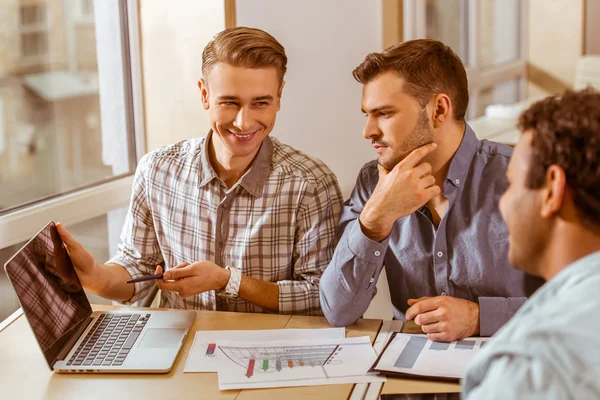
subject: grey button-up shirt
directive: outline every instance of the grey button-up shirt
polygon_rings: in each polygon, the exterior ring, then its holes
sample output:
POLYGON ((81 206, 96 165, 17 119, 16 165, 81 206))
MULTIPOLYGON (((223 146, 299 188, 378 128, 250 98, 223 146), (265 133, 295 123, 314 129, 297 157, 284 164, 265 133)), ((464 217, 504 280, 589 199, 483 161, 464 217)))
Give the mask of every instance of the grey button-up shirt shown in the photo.
POLYGON ((358 218, 378 181, 377 161, 368 162, 361 170, 351 197, 345 203, 339 226, 341 237, 332 260, 321 279, 320 292, 322 309, 329 322, 337 326, 351 325, 365 312, 376 293, 376 284, 385 263, 395 319, 405 319, 404 314, 408 308, 407 299, 425 296, 447 295, 478 302, 480 306, 480 332, 482 336, 490 336, 510 318, 541 283, 511 266, 508 261, 508 233, 498 208, 499 198, 508 186, 505 173, 512 151, 510 147, 487 141, 479 141, 468 124, 463 139, 451 162, 442 190, 450 203, 447 211, 436 230, 427 204, 413 214, 396 220, 389 237, 379 243, 369 239, 363 234, 358 218))

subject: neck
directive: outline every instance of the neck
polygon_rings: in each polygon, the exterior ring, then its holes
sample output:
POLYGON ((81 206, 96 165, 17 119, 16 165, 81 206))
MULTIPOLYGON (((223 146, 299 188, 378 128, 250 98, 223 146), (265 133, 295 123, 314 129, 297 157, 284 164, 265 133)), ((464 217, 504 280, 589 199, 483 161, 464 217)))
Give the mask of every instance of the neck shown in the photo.
POLYGON ((439 129, 435 134, 438 146, 429 161, 432 166, 433 175, 436 181, 436 184, 442 189, 441 198, 445 198, 443 195, 443 184, 448 172, 452 159, 459 147, 464 135, 466 126, 464 122, 459 123, 450 123, 439 129))
POLYGON ((226 185, 229 188, 236 184, 249 168, 260 147, 250 154, 245 156, 236 156, 232 154, 223 143, 219 135, 213 133, 209 145, 209 155, 210 161, 217 175, 226 185))
POLYGON ((545 247, 549 250, 539 259, 538 270, 543 278, 547 281, 553 278, 560 272, 571 264, 580 259, 595 252, 600 251, 600 234, 596 233, 584 228, 579 224, 560 222, 561 226, 554 229, 545 247))

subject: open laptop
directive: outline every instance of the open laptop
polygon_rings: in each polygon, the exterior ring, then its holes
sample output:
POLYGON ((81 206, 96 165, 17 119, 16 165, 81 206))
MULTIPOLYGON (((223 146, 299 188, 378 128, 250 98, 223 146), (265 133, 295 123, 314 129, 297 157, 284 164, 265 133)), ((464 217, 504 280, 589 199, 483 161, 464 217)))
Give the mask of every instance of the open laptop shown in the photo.
POLYGON ((126 311, 106 312, 93 312, 54 223, 50 222, 5 264, 5 270, 15 290, 29 324, 51 370, 59 372, 144 373, 164 373, 170 370, 196 316, 195 311, 153 311, 130 309, 126 311))

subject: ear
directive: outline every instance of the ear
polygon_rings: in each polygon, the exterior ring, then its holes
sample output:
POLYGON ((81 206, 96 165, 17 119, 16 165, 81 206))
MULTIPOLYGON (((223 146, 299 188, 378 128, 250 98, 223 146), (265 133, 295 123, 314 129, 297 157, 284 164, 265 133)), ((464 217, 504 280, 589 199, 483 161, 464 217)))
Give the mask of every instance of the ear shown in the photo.
POLYGON ((433 127, 437 128, 451 118, 451 102, 448 96, 442 93, 435 96, 432 100, 432 113, 433 127))
POLYGON ((560 211, 563 206, 563 203, 565 199, 566 181, 566 175, 564 169, 557 165, 553 164, 547 169, 546 174, 544 187, 542 191, 543 195, 540 212, 542 217, 548 218, 560 211))
POLYGON ((198 82, 198 87, 200 88, 201 94, 202 104, 204 109, 207 110, 210 108, 209 98, 208 87, 206 82, 203 77, 198 82))
POLYGON ((280 109, 281 103, 281 99, 282 93, 286 83, 285 81, 282 81, 281 85, 278 91, 277 106, 277 111, 281 110, 280 109))

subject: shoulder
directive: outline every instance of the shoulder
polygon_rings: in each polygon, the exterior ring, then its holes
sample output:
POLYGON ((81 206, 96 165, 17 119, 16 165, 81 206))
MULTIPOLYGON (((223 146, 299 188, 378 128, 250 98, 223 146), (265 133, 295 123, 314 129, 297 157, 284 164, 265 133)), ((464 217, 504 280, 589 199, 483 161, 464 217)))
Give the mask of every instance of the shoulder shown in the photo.
POLYGON ((324 181, 334 181, 337 186, 337 179, 335 175, 327 165, 319 159, 308 155, 288 145, 282 143, 275 138, 271 138, 273 145, 272 168, 273 172, 289 176, 290 178, 303 180, 312 185, 317 185, 324 181))
POLYGON ((179 169, 193 165, 199 166, 199 159, 205 139, 206 138, 195 138, 182 141, 166 146, 158 148, 143 156, 138 165, 138 169, 146 173, 155 173, 159 171, 163 171, 173 169, 179 169))

